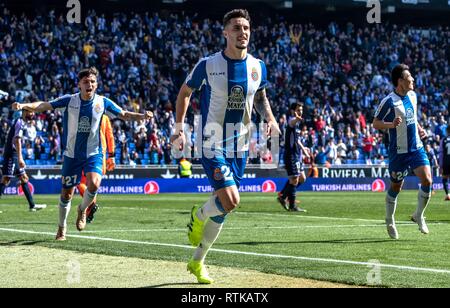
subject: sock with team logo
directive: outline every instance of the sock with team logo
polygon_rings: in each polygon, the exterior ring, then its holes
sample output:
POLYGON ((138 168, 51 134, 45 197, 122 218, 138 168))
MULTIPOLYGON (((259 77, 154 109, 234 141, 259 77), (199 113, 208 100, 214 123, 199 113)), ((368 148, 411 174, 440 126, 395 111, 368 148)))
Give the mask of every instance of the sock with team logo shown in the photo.
POLYGON ((81 211, 83 211, 85 210, 92 204, 95 199, 97 195, 97 191, 96 191, 92 193, 88 190, 86 190, 84 195, 82 203, 80 207, 81 211))
POLYGON ((449 194, 448 187, 448 178, 443 178, 443 187, 445 191, 446 196, 447 195, 449 194))
POLYGON ((391 189, 389 189, 386 196, 386 221, 389 225, 395 222, 395 214, 397 206, 398 193, 394 191, 391 189))
POLYGON ((71 200, 66 200, 60 199, 59 210, 59 226, 63 228, 65 228, 67 225, 67 219, 70 212, 71 206, 71 200))
POLYGON ((423 219, 424 215, 424 213, 429 203, 431 196, 431 190, 432 190, 431 186, 422 186, 419 190, 418 197, 418 206, 415 214, 418 219, 423 219))
POLYGON ((22 183, 21 186, 24 194, 29 204, 29 208, 31 209, 35 207, 35 203, 34 202, 33 197, 29 188, 28 183, 28 182, 26 183, 22 183))
POLYGON ((216 196, 211 196, 209 200, 197 211, 197 216, 201 221, 205 221, 207 218, 219 216, 223 215, 227 213, 220 202, 218 197, 216 196))
POLYGON ((205 224, 203 231, 203 236, 199 246, 197 248, 194 253, 193 259, 197 261, 203 262, 209 250, 214 243, 217 239, 222 229, 226 214, 221 216, 211 217, 205 224))

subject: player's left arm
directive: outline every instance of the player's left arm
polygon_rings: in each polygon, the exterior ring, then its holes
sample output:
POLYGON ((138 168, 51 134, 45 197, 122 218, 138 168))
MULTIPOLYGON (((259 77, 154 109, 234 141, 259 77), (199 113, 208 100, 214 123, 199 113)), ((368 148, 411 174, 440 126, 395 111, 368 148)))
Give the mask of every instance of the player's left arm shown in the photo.
POLYGON ((121 108, 115 103, 111 100, 106 98, 104 100, 105 106, 105 110, 110 113, 125 121, 133 121, 148 120, 152 118, 153 118, 153 113, 150 111, 146 111, 144 114, 127 111, 126 111, 121 108))
POLYGON ((123 111, 119 114, 118 115, 119 118, 125 121, 131 121, 150 120, 152 117, 153 119, 153 112, 149 111, 144 111, 146 112, 142 114, 140 113, 131 112, 122 110, 123 111))
POLYGON ((260 90, 255 94, 254 103, 256 111, 265 119, 268 123, 267 135, 270 135, 272 131, 280 135, 281 133, 280 129, 276 120, 273 114, 269 101, 267 97, 265 88, 264 88, 260 90))
POLYGON ((420 139, 422 140, 428 138, 428 135, 425 129, 423 129, 421 125, 419 124, 421 123, 417 123, 418 130, 420 139))
POLYGON ((304 148, 304 144, 303 146, 302 142, 299 142, 299 145, 301 149, 305 156, 306 157, 309 159, 310 157, 309 152, 305 146, 304 148))

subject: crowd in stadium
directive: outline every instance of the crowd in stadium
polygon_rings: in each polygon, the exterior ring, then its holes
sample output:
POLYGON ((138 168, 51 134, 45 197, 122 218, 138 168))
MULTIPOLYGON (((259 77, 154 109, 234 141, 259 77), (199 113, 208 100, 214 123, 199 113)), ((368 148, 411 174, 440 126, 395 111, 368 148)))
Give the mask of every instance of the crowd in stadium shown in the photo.
MULTIPOLYGON (((55 14, 30 16, 12 14, 6 7, 0 7, 0 89, 12 94, 9 99, 2 102, 0 149, 4 146, 6 134, 14 115, 8 106, 14 101, 50 100, 63 95, 77 92, 77 72, 84 67, 95 66, 101 71, 98 93, 111 98, 126 110, 141 112, 147 108, 154 111, 155 117, 150 123, 130 124, 117 119, 113 121, 116 143, 116 159, 119 164, 174 164, 169 141, 175 121, 174 112, 178 90, 189 72, 200 58, 216 52, 225 44, 220 21, 200 18, 179 13, 161 17, 157 13, 117 14, 110 18, 91 10, 81 25, 68 24, 64 15, 55 14)), ((275 114, 283 131, 287 122, 289 104, 299 101, 305 104, 303 141, 313 155, 313 162, 319 165, 351 163, 374 164, 385 163, 387 155, 386 136, 370 127, 374 112, 380 101, 391 91, 390 70, 398 63, 408 64, 415 79, 420 109, 419 119, 429 135, 429 151, 437 154, 439 141, 444 136, 447 125, 450 81, 450 28, 440 26, 424 29, 388 24, 369 25, 359 28, 350 23, 342 24, 331 23, 323 28, 310 24, 291 24, 281 19, 269 19, 263 24, 254 24, 249 52, 267 64, 270 85, 267 91, 275 114)), ((28 164, 53 164, 61 160, 61 113, 38 114, 23 142, 28 164)), ((198 97, 194 95, 187 119, 191 126, 200 109, 198 97)), ((268 160, 272 159, 264 154, 262 158, 268 160)), ((254 113, 254 120, 258 121, 258 115, 254 113)))

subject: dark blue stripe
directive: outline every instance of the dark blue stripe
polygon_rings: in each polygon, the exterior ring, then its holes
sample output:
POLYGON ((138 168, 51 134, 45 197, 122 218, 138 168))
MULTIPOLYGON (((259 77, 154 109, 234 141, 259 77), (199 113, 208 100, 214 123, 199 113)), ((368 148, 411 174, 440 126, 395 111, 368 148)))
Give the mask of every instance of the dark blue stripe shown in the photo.
MULTIPOLYGON (((408 110, 412 111, 412 115, 414 122, 414 124, 407 125, 407 134, 408 152, 411 152, 416 150, 417 149, 416 130, 416 123, 414 113, 414 109, 412 104, 409 98, 409 96, 407 96, 402 99, 402 101, 405 111, 405 115, 408 115, 408 110)), ((408 118, 405 120, 408 121, 408 118)))
MULTIPOLYGON (((76 142, 75 151, 76 156, 81 159, 86 159, 87 157, 87 146, 89 138, 90 133, 84 132, 78 132, 77 134, 77 138, 76 142)), ((90 127, 92 127, 92 122, 93 102, 91 101, 89 102, 81 102, 80 108, 79 121, 79 125, 80 127, 81 118, 86 117, 90 120, 89 121, 90 127)))
POLYGON ((210 219, 216 223, 219 224, 223 224, 225 220, 226 216, 227 215, 222 215, 224 216, 219 216, 211 217, 210 219))
MULTIPOLYGON (((232 95, 238 91, 243 91, 244 107, 246 103, 246 99, 248 88, 248 82, 247 78, 248 73, 247 66, 247 61, 239 60, 234 61, 230 59, 227 59, 228 81, 228 94, 229 100, 232 95)), ((241 110, 232 110, 227 109, 225 115, 224 124, 223 139, 226 140, 232 136, 227 136, 227 124, 233 124, 242 123, 243 118, 245 110, 245 108, 241 110)), ((238 133, 233 131, 234 137, 234 148, 237 152, 237 137, 238 133)), ((222 146, 226 147, 226 143, 222 146)))
POLYGON ((68 117, 69 119, 68 110, 70 108, 66 107, 64 111, 63 122, 63 135, 61 145, 62 152, 64 152, 67 146, 68 128, 68 117))
POLYGON ((202 117, 202 131, 205 127, 207 122, 207 119, 209 114, 211 95, 211 87, 208 83, 202 90, 200 94, 200 106, 202 117))

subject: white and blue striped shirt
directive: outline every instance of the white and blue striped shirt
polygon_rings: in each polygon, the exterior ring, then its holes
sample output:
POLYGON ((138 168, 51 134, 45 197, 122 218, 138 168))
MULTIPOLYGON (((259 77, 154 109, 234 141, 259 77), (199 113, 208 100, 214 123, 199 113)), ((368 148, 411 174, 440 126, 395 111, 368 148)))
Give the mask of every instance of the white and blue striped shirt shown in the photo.
POLYGON ((411 153, 423 148, 423 144, 419 136, 417 114, 418 110, 416 93, 413 91, 409 91, 406 96, 401 96, 393 92, 383 99, 374 116, 379 120, 389 122, 393 122, 396 117, 402 117, 402 123, 397 127, 389 130, 390 143, 389 150, 390 155, 411 153))
MULTIPOLYGON (((186 80, 186 84, 192 89, 201 91, 200 100, 202 119, 203 140, 215 145, 216 150, 221 149, 231 152, 243 152, 248 151, 249 147, 251 117, 254 98, 257 91, 264 89, 267 85, 267 71, 264 63, 250 55, 241 60, 230 59, 222 51, 200 60, 186 80)), ((204 148, 208 147, 205 141, 204 148)))
POLYGON ((123 111, 119 106, 109 99, 105 97, 96 94, 92 101, 83 101, 79 93, 72 95, 67 95, 56 99, 50 102, 53 108, 61 110, 63 114, 63 133, 62 144, 65 148, 64 155, 70 158, 83 160, 94 155, 101 154, 102 150, 100 128, 103 114, 106 113, 111 116, 117 116, 123 111))

